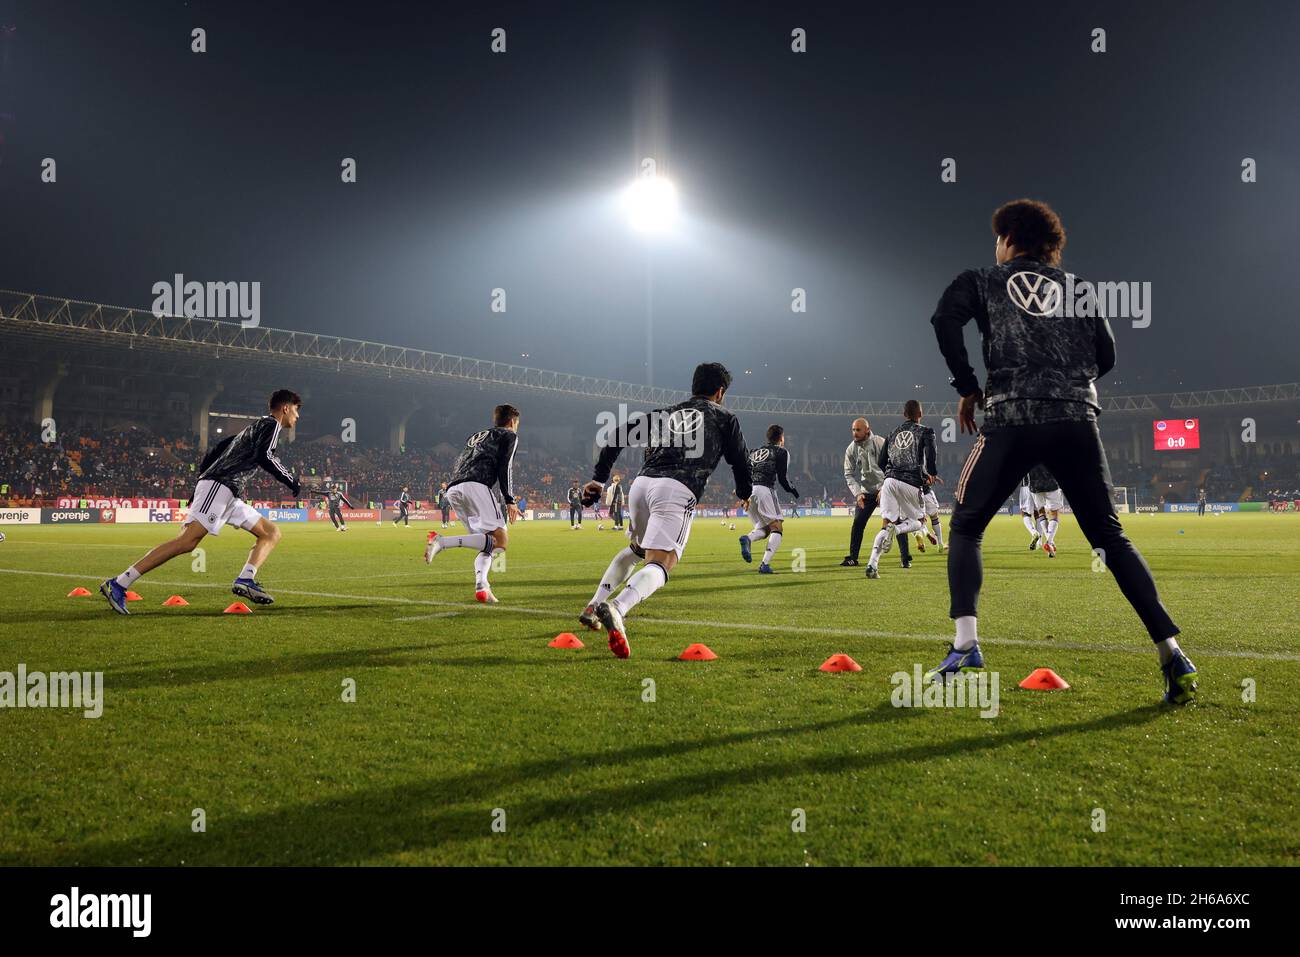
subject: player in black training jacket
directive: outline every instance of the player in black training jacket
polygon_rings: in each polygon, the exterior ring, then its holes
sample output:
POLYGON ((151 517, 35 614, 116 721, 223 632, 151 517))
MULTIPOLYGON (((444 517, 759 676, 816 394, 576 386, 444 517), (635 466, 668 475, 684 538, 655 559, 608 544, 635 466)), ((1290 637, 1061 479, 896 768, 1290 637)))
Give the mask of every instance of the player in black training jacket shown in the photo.
POLYGON ((399 522, 404 522, 405 527, 409 527, 409 509, 411 502, 408 487, 404 486, 399 497, 396 502, 397 506, 398 514, 393 521, 395 528, 399 522))
POLYGON ((724 458, 733 469, 736 497, 744 503, 751 497, 751 477, 748 455, 738 418, 720 404, 733 378, 721 363, 703 363, 694 370, 691 398, 671 407, 629 417, 626 436, 609 441, 602 448, 590 482, 583 489, 585 502, 597 500, 623 447, 646 443, 644 462, 629 491, 629 545, 614 557, 579 622, 591 630, 607 629, 609 648, 619 659, 631 655, 623 616, 665 584, 682 554, 690 532, 695 506, 719 460, 724 458), (627 582, 617 597, 612 591, 627 582), (646 565, 632 574, 642 559, 646 565))
POLYGON ((1037 535, 1041 538, 1043 549, 1050 559, 1056 557, 1055 537, 1059 524, 1059 514, 1064 505, 1063 494, 1057 481, 1048 469, 1040 464, 1031 469, 1028 478, 1037 535))
POLYGON ((324 502, 328 510, 329 516, 336 530, 343 532, 348 529, 340 508, 340 502, 350 508, 354 507, 338 485, 331 484, 325 489, 324 502))
MULTIPOLYGON (((900 536, 900 552, 907 535, 913 532, 923 532, 930 542, 937 544, 937 537, 924 525, 925 509, 922 497, 932 482, 943 482, 936 474, 936 455, 933 429, 921 424, 923 410, 920 402, 914 399, 904 404, 905 421, 888 436, 881 448, 879 462, 884 478, 879 497, 882 526, 873 543, 865 574, 870 580, 879 578, 878 563, 880 555, 888 552, 895 535, 900 536)), ((902 558, 902 568, 911 568, 911 557, 905 553, 902 558)), ((917 538, 918 549, 925 551, 922 540, 917 538)))
POLYGON ((246 563, 230 590, 235 594, 259 604, 271 604, 274 600, 256 580, 256 573, 281 537, 279 528, 239 498, 242 480, 259 467, 287 486, 296 498, 301 490, 299 481, 280 461, 276 454, 281 428, 293 428, 300 415, 301 399, 296 393, 282 388, 271 395, 269 402, 270 413, 211 449, 202 460, 199 476, 180 535, 156 547, 121 574, 104 582, 99 589, 115 611, 127 615, 126 592, 138 578, 174 557, 192 552, 206 534, 217 535, 225 524, 248 530, 257 538, 246 563))
POLYGON ((996 266, 964 271, 946 289, 931 321, 960 399, 959 415, 962 431, 976 433, 975 410, 985 408, 984 420, 956 487, 948 566, 952 616, 957 634, 945 660, 928 674, 933 678, 984 667, 976 632, 977 602, 982 581, 981 538, 990 520, 1023 475, 1040 462, 1057 478, 1082 530, 1149 632, 1159 654, 1167 703, 1183 704, 1195 697, 1197 672, 1174 638, 1180 632, 1161 601, 1148 565, 1124 534, 1113 504, 1110 472, 1097 424, 1099 406, 1094 381, 1115 365, 1115 339, 1093 296, 1066 305, 1064 290, 1070 286, 1059 262, 1067 236, 1055 212, 1041 202, 1020 199, 1000 207, 992 217, 996 266), (971 366, 961 333, 972 318, 981 332, 987 380, 983 390, 971 366))
POLYGON ((777 481, 793 498, 798 499, 798 491, 789 484, 787 477, 788 453, 784 446, 784 428, 774 423, 766 431, 767 444, 750 452, 749 459, 753 487, 747 509, 753 523, 752 531, 739 537, 740 552, 745 562, 752 563, 751 544, 766 537, 768 542, 758 569, 760 574, 774 574, 770 563, 783 537, 783 514, 774 490, 777 481))
POLYGON ((471 534, 460 536, 444 536, 435 531, 429 531, 424 557, 427 564, 442 550, 453 548, 472 548, 478 552, 474 559, 476 600, 485 603, 498 602, 489 585, 488 574, 494 557, 505 552, 508 544, 507 525, 515 522, 519 515, 513 492, 512 466, 517 444, 517 430, 521 413, 513 405, 501 404, 493 409, 494 427, 472 434, 455 462, 446 494, 460 521, 465 524, 471 534), (493 485, 498 486, 506 507, 504 515, 491 490, 493 485))
POLYGON ((569 508, 569 515, 572 529, 576 530, 581 528, 584 503, 582 492, 579 486, 579 481, 575 478, 566 493, 566 497, 569 508))

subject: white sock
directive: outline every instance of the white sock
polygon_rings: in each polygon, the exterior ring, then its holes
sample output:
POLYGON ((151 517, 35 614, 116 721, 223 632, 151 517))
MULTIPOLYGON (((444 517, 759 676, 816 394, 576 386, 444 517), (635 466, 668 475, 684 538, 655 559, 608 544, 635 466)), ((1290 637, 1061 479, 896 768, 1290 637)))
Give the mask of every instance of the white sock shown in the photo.
POLYGON ((783 536, 781 532, 772 532, 769 537, 761 563, 761 565, 769 565, 773 556, 778 549, 783 536))
POLYGON ((640 559, 630 547, 626 547, 613 558, 602 578, 600 583, 590 603, 593 607, 604 601, 608 601, 614 590, 624 583, 635 568, 640 559))
POLYGON ((962 616, 955 619, 956 629, 956 636, 953 642, 954 649, 960 651, 968 651, 977 644, 977 629, 975 616, 962 616))
POLYGON ((1036 528, 1036 524, 1032 516, 1022 513, 1022 519, 1025 526, 1031 535, 1031 536, 1040 534, 1036 528))
POLYGON ((134 582, 140 578, 142 573, 133 565, 115 578, 116 582, 124 588, 129 588, 134 582))
POLYGON ((626 586, 614 600, 613 603, 622 615, 626 615, 631 609, 651 595, 666 583, 667 577, 665 570, 657 563, 649 562, 633 575, 626 586))
POLYGON ((1054 540, 1056 532, 1059 526, 1059 520, 1052 519, 1047 521, 1046 525, 1047 529, 1046 536, 1048 541, 1054 544, 1054 540))
POLYGON ((481 551, 485 548, 487 541, 487 535, 482 533, 459 536, 449 536, 439 537, 443 548, 471 548, 481 551))
POLYGON ((880 554, 888 552, 892 537, 893 525, 878 532, 874 540, 868 563, 868 565, 873 567, 877 565, 880 554))
POLYGON ((919 532, 923 527, 921 521, 914 519, 909 519, 895 523, 894 527, 896 534, 905 535, 914 532, 919 532))
POLYGON ((935 536, 937 539, 940 546, 943 546, 943 536, 940 518, 936 515, 931 518, 931 523, 935 536))
POLYGON ((765 528, 759 527, 755 527, 746 537, 752 542, 756 542, 768 536, 768 532, 765 528))
POLYGON ((1047 537, 1047 521, 1045 517, 1040 517, 1036 519, 1036 527, 1037 533, 1041 538, 1046 539, 1047 537))
POLYGON ((255 579, 258 568, 258 566, 251 563, 246 563, 238 577, 248 579, 255 579))
POLYGON ((481 552, 475 556, 474 562, 476 589, 480 591, 489 590, 488 575, 494 556, 504 550, 498 548, 489 553, 481 552))
POLYGON ((1160 662, 1163 665, 1168 663, 1180 649, 1178 644, 1175 638, 1172 637, 1155 643, 1160 662))

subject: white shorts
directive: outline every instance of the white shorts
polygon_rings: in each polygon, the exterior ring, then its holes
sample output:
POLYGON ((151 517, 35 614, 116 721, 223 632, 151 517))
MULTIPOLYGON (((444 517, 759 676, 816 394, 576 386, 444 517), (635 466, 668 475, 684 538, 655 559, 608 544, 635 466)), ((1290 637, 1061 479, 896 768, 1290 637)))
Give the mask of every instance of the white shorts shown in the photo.
POLYGON ((477 482, 463 482, 449 488, 446 493, 457 518, 474 534, 482 533, 486 534, 506 526, 507 522, 495 497, 487 486, 477 482))
POLYGON ((780 504, 773 490, 763 486, 754 486, 749 501, 748 513, 753 521, 754 527, 764 527, 774 522, 782 520, 783 514, 780 504))
POLYGON ((895 522, 912 519, 921 520, 924 515, 920 489, 897 479, 887 477, 884 481, 880 494, 880 511, 882 518, 895 522))
POLYGON ((1049 492, 1037 492, 1033 493, 1033 500, 1037 509, 1044 509, 1058 512, 1063 508, 1064 502, 1062 491, 1058 488, 1049 492))
POLYGON ((633 480, 629 493, 629 524, 627 535, 634 545, 644 550, 649 549, 675 552, 680 560, 690 533, 696 505, 695 497, 686 486, 674 479, 663 477, 655 478, 639 476, 633 480))
POLYGON ((226 485, 210 480, 200 480, 197 484, 184 525, 197 521, 210 535, 218 535, 222 527, 227 524, 250 531, 262 516, 252 507, 237 497, 226 485))
POLYGON ((1020 486, 1019 503, 1019 511, 1028 515, 1034 511, 1033 495, 1028 486, 1023 484, 1020 486))
POLYGON ((922 493, 922 505, 927 516, 936 516, 939 512, 939 504, 936 496, 934 492, 931 488, 927 488, 922 493))

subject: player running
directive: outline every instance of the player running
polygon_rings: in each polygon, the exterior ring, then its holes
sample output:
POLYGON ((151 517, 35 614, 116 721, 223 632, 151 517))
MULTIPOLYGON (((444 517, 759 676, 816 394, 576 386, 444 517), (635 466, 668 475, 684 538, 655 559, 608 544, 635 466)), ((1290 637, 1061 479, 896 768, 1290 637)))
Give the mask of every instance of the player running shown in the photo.
MULTIPOLYGON (((879 463, 885 476, 880 495, 882 526, 874 541, 865 574, 868 579, 879 579, 878 562, 880 554, 888 552, 895 535, 904 536, 924 529, 922 491, 930 482, 941 481, 936 474, 936 452, 933 429, 921 424, 923 410, 920 401, 913 399, 904 404, 905 421, 886 439, 881 451, 879 463)), ((911 568, 911 557, 903 555, 902 568, 911 568)), ((938 544, 932 532, 926 531, 926 536, 932 544, 938 544)), ((918 548, 924 552, 924 542, 918 537, 918 548)))
POLYGON ((749 453, 749 462, 753 487, 747 508, 753 523, 752 531, 739 537, 741 555, 746 563, 752 563, 751 547, 754 542, 767 538, 767 544, 758 569, 759 574, 774 574, 770 563, 779 546, 783 536, 783 514, 774 490, 775 483, 779 481, 782 487, 797 500, 799 492, 789 484, 787 477, 788 453, 784 446, 784 428, 773 423, 766 431, 767 444, 749 453))
MULTIPOLYGON (((935 483, 943 484, 942 479, 937 476, 929 476, 925 486, 922 491, 922 503, 925 514, 928 518, 933 534, 932 542, 936 540, 940 553, 946 552, 940 518, 939 504, 933 487, 935 483)), ((925 541, 922 531, 915 532, 918 550, 925 552, 925 541)))
MULTIPOLYGON (((629 491, 629 546, 621 550, 610 563, 592 599, 578 619, 589 630, 607 629, 609 647, 616 657, 629 658, 630 650, 624 619, 630 610, 667 583, 670 571, 680 559, 689 536, 696 504, 720 458, 725 458, 733 471, 737 500, 750 500, 752 489, 748 455, 738 418, 720 404, 733 378, 721 363, 703 363, 693 371, 692 398, 671 407, 636 416, 650 421, 652 437, 641 468, 629 491), (616 598, 613 591, 626 583, 616 598), (635 572, 642 559, 646 564, 635 572)), ((602 448, 590 482, 583 489, 584 498, 592 500, 599 496, 623 447, 613 443, 602 448)))
POLYGON ((396 528, 399 522, 404 522, 404 527, 409 527, 409 510, 412 500, 407 486, 403 486, 401 493, 396 502, 398 514, 393 523, 396 528))
POLYGON ((498 603, 489 583, 489 572, 493 559, 506 551, 508 543, 507 524, 513 524, 520 516, 512 490, 512 466, 517 444, 517 432, 520 414, 511 404, 495 406, 493 413, 494 426, 470 436, 455 463, 445 495, 470 534, 460 536, 446 536, 430 530, 423 558, 428 564, 443 550, 454 548, 469 548, 477 551, 474 561, 475 579, 475 600, 484 603, 498 603), (506 507, 504 515, 492 492, 492 485, 498 485, 506 507))
POLYGON ((1040 462, 1057 478, 1089 543, 1104 556, 1104 562, 1155 642, 1164 681, 1164 701, 1181 705, 1194 698, 1198 672, 1174 639, 1179 631, 1162 602, 1148 565, 1124 534, 1114 506, 1110 471, 1097 426, 1098 402, 1094 381, 1115 366, 1114 335, 1092 296, 1065 315, 1061 307, 1068 276, 1059 266, 1066 236, 1057 214, 1044 203, 1018 199, 999 208, 992 217, 996 266, 964 271, 946 289, 931 321, 960 399, 959 416, 962 431, 976 433, 975 410, 986 406, 983 424, 960 475, 951 525, 948 577, 956 635, 943 662, 927 674, 933 679, 985 666, 977 638, 976 611, 983 576, 980 545, 983 532, 1020 477, 1040 462), (987 381, 983 390, 969 362, 961 330, 973 317, 981 333, 987 381))
POLYGON ((1063 496, 1058 482, 1049 470, 1040 464, 1031 469, 1029 476, 1029 487, 1033 496, 1036 521, 1044 552, 1051 558, 1056 558, 1055 535, 1059 525, 1059 513, 1063 506, 1063 496))
POLYGON ((240 484, 254 469, 262 468, 298 496, 301 490, 299 479, 283 466, 276 454, 281 428, 293 428, 300 417, 301 398, 291 390, 279 389, 269 397, 269 414, 209 450, 202 460, 193 497, 179 536, 157 546, 119 575, 103 582, 99 589, 115 612, 127 615, 126 591, 143 575, 179 555, 192 552, 207 533, 216 536, 226 524, 250 531, 256 539, 244 566, 230 589, 234 594, 258 604, 271 604, 275 600, 256 580, 257 572, 281 537, 280 529, 240 498, 240 484))
POLYGON ((1029 477, 1027 473, 1019 482, 1019 508, 1023 523, 1032 537, 1028 549, 1032 551, 1037 548, 1042 537, 1037 525, 1033 494, 1029 486, 1029 477))
POLYGON ((343 532, 347 530, 346 522, 340 508, 340 502, 350 508, 354 507, 339 485, 332 484, 326 487, 323 503, 327 508, 332 522, 337 531, 343 532))

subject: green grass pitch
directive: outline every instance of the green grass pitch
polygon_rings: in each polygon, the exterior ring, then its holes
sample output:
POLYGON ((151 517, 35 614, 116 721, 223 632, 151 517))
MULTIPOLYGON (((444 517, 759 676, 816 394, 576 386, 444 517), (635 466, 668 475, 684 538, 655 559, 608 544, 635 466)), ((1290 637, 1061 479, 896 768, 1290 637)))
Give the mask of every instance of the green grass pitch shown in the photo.
POLYGON ((735 532, 701 517, 671 583, 628 618, 633 658, 621 662, 574 621, 623 538, 589 520, 579 533, 558 522, 515 525, 505 571, 493 573, 500 607, 473 604, 471 552, 447 551, 426 567, 420 558, 426 527, 291 525, 260 577, 279 600, 249 616, 220 615, 251 539, 233 528, 206 542, 206 573, 181 558, 140 581, 130 619, 112 615, 102 597, 64 598, 121 570, 174 526, 7 527, 0 553, 0 671, 103 671, 106 707, 97 721, 65 709, 0 709, 0 864, 633 864, 788 865, 929 864, 1215 865, 1293 864, 1300 860, 1298 729, 1300 516, 1127 516, 1126 527, 1149 561, 1202 679, 1199 702, 1185 709, 1163 708, 1151 644, 1107 573, 1099 573, 1073 520, 1062 522, 1057 560, 1030 551, 1019 518, 999 516, 987 535, 980 639, 1002 694, 996 718, 971 709, 902 709, 891 706, 891 674, 938 662, 949 633, 944 557, 929 551, 903 572, 894 551, 882 561, 879 582, 836 566, 847 545, 847 519, 790 519, 773 578, 740 561, 735 532), (1020 691, 1016 683, 1038 666, 1053 668, 1073 686, 1065 692, 1020 691), (822 674, 818 664, 837 651, 854 656, 861 673, 822 674), (673 660, 691 642, 706 642, 720 657, 708 663, 673 660), (547 648, 560 631, 577 631, 584 650, 547 648), (796 549, 805 549, 806 572, 791 571, 796 549), (356 702, 342 701, 345 679, 355 680, 356 702), (175 592, 191 606, 160 607, 175 592), (201 807, 207 830, 191 827, 201 807))

